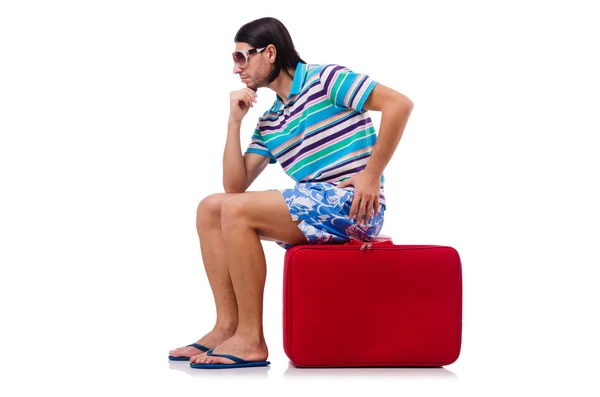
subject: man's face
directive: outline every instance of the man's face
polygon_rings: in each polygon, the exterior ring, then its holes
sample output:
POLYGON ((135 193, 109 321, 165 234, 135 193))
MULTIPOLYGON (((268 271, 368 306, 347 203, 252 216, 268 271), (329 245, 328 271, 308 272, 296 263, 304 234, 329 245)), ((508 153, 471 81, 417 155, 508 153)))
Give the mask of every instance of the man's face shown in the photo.
MULTIPOLYGON (((256 91, 259 87, 267 87, 268 83, 267 83, 269 75, 272 69, 272 65, 267 61, 269 48, 267 48, 259 53, 249 54, 246 65, 241 67, 234 64, 234 74, 239 74, 241 81, 248 87, 256 91)), ((235 50, 250 50, 255 48, 248 44, 249 43, 236 42, 235 50)))

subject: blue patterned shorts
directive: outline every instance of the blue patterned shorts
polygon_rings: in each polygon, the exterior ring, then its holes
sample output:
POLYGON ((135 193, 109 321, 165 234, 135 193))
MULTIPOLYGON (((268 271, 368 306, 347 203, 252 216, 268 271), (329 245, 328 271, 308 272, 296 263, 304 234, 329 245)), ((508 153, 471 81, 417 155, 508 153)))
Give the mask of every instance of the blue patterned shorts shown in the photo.
MULTIPOLYGON (((349 219, 349 214, 354 191, 341 188, 327 182, 308 182, 297 184, 292 189, 269 189, 278 190, 282 193, 290 212, 293 221, 301 220, 297 227, 305 234, 308 244, 341 244, 353 239, 361 241, 370 241, 380 233, 384 219, 384 207, 381 203, 378 214, 364 227, 360 226, 355 219, 349 219)), ((282 242, 275 242, 287 250, 292 245, 282 242)), ((375 214, 373 209, 371 215, 375 214)))

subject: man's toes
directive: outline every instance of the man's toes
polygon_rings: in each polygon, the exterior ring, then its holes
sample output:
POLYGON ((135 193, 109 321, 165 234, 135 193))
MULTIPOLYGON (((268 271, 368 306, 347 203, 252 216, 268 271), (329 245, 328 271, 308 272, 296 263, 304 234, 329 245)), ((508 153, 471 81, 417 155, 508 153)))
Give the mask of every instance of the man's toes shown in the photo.
POLYGON ((226 360, 222 359, 224 358, 216 357, 210 357, 210 363, 213 364, 220 364, 225 363, 226 360))
POLYGON ((198 364, 200 364, 204 362, 205 356, 204 354, 200 354, 198 355, 193 356, 190 358, 190 362, 198 364))
POLYGON ((197 354, 190 357, 190 360, 195 360, 199 358, 201 358, 206 355, 204 354, 200 353, 202 354, 197 354))

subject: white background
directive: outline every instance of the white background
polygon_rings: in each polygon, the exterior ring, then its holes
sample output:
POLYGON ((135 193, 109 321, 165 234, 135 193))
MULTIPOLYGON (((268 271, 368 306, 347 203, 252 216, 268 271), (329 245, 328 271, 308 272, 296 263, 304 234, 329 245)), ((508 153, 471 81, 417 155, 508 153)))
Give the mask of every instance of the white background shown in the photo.
MULTIPOLYGON (((371 0, 367 2, 218 2, 209 6, 198 1, 1 1, 0 8, 0 216, 1 394, 120 395, 310 394, 375 392, 381 387, 396 395, 526 394, 557 390, 586 396, 598 391, 598 281, 598 169, 599 97, 598 18, 589 1, 395 2, 371 0), (438 370, 300 370, 291 366, 283 351, 281 323, 283 249, 271 242, 263 242, 268 264, 264 319, 271 368, 203 372, 167 362, 168 350, 194 342, 212 327, 215 317, 212 295, 203 269, 195 227, 195 210, 202 197, 222 190, 221 168, 230 90, 242 88, 232 66, 233 37, 240 25, 263 16, 275 16, 287 26, 304 61, 343 64, 407 95, 416 104, 401 141, 385 172, 388 207, 383 233, 392 236, 396 244, 422 243, 454 246, 462 256, 464 284, 463 345, 458 362, 438 370)), ((257 119, 276 97, 270 89, 260 89, 258 103, 243 121, 242 148, 248 144, 257 119)), ((289 187, 294 182, 274 163, 258 179, 249 190, 289 187)), ((381 114, 370 114, 378 128, 381 114)))

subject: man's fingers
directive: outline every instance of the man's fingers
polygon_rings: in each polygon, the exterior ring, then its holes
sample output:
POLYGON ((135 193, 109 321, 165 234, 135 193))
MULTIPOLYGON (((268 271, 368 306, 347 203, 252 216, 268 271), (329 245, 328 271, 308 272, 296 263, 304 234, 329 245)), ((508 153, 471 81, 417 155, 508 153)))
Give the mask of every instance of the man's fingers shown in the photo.
POLYGON ((255 97, 256 96, 250 96, 250 98, 253 103, 257 103, 257 101, 255 97))
POLYGON ((358 206, 358 212, 356 220, 357 223, 362 225, 364 222, 363 218, 365 214, 366 204, 366 199, 365 201, 361 195, 359 199, 360 200, 358 206))
POLYGON ((363 209, 364 219, 363 217, 362 223, 363 225, 367 225, 370 217, 371 217, 372 204, 367 200, 366 199, 363 209))
POLYGON ((256 102, 254 98, 251 94, 247 93, 245 93, 245 97, 247 100, 249 104, 249 106, 252 106, 253 103, 256 102))
POLYGON ((246 91, 243 91, 239 94, 241 94, 237 99, 240 104, 242 103, 248 107, 253 107, 253 103, 257 101, 254 98, 250 93, 246 91))
POLYGON ((370 200, 366 202, 365 208, 364 225, 368 225, 371 222, 373 209, 373 202, 374 201, 370 200))
POLYGON ((253 105, 253 100, 249 94, 245 94, 243 100, 243 101, 248 107, 252 107, 253 105))
POLYGON ((370 225, 370 224, 378 212, 378 198, 374 198, 370 199, 365 195, 360 195, 360 202, 358 205, 358 213, 356 219, 357 224, 366 226, 370 225))
POLYGON ((349 216, 351 219, 356 218, 357 213, 360 200, 357 196, 355 196, 352 198, 352 202, 350 210, 349 216))
POLYGON ((353 201, 350 209, 349 218, 351 219, 355 217, 356 211, 356 207, 357 207, 354 201, 353 199, 353 201))
POLYGON ((256 91, 253 90, 247 87, 245 90, 247 94, 248 93, 252 98, 257 98, 257 94, 256 91))

